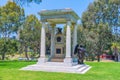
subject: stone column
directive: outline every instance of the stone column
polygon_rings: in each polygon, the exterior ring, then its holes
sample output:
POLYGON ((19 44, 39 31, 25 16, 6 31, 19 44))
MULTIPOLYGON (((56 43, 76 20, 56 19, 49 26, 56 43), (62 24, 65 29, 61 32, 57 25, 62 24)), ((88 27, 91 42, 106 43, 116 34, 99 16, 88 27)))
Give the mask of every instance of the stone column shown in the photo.
POLYGON ((52 30, 51 31, 51 52, 50 59, 54 56, 55 52, 55 25, 53 23, 51 26, 52 30))
POLYGON ((68 65, 72 65, 71 62, 72 64, 71 51, 71 27, 70 29, 71 25, 71 22, 69 20, 67 23, 66 36, 66 55, 64 61, 64 63, 67 63, 68 65))
POLYGON ((46 47, 45 44, 46 46, 45 40, 46 42, 45 37, 45 29, 46 25, 45 22, 42 22, 41 35, 41 42, 40 46, 41 44, 40 49, 40 58, 38 60, 38 64, 43 63, 47 62, 46 61, 45 55, 46 51, 46 47))
POLYGON ((120 62, 120 54, 118 54, 118 62, 120 62))
POLYGON ((72 58, 74 55, 74 51, 75 47, 77 44, 77 24, 75 24, 74 27, 73 35, 73 39, 72 52, 72 58))

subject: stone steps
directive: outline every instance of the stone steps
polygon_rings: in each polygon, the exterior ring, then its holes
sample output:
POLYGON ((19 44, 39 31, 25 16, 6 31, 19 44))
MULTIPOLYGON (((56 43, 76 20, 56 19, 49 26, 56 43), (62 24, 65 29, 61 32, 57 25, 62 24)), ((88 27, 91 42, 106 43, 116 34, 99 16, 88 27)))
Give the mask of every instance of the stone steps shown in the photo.
POLYGON ((51 59, 51 62, 63 62, 65 60, 63 59, 53 59, 55 58, 51 59))
MULTIPOLYGON (((63 62, 47 62, 44 64, 42 65, 50 66, 54 66, 52 65, 59 66, 68 66, 68 64, 67 64, 63 62)), ((72 63, 73 66, 78 64, 74 62, 75 63, 72 63)), ((71 65, 69 65, 69 66, 70 66, 71 65)))
POLYGON ((21 69, 22 70, 27 70, 36 71, 40 71, 53 72, 59 72, 72 73, 76 73, 83 74, 88 71, 91 67, 87 65, 78 65, 72 66, 68 66, 61 62, 62 63, 58 62, 48 62, 44 64, 37 64, 28 66, 21 69))

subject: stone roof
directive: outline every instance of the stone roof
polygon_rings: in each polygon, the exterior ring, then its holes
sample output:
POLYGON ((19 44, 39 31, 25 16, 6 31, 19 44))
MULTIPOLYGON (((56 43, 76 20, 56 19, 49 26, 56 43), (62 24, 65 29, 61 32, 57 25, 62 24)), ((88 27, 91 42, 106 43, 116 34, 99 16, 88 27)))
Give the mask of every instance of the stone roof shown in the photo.
POLYGON ((68 21, 67 20, 71 20, 72 22, 76 22, 79 19, 80 19, 79 16, 71 9, 70 8, 66 8, 66 9, 43 10, 39 13, 41 17, 41 21, 45 21, 48 22, 50 19, 52 19, 52 21, 56 21, 56 23, 58 23, 61 22, 62 23, 62 22, 66 22, 64 20, 68 21), (63 20, 63 19, 65 19, 63 20), (54 19, 54 20, 53 20, 54 19), (61 20, 60 20, 61 19, 61 20), (59 20, 59 21, 58 20, 59 20), (58 22, 57 22, 58 21, 58 22))

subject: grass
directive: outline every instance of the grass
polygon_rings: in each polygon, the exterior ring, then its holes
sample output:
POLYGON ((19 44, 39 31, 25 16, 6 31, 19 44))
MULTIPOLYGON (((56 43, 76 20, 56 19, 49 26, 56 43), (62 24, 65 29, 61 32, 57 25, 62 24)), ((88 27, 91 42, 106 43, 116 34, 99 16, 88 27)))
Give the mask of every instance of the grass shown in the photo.
POLYGON ((31 64, 35 64, 37 62, 26 62, 10 61, 0 61, 0 80, 120 80, 120 63, 114 62, 99 62, 101 63, 95 62, 87 62, 85 63, 89 65, 93 67, 85 74, 79 74, 63 73, 49 72, 33 71, 25 71, 19 70, 20 68, 31 64))

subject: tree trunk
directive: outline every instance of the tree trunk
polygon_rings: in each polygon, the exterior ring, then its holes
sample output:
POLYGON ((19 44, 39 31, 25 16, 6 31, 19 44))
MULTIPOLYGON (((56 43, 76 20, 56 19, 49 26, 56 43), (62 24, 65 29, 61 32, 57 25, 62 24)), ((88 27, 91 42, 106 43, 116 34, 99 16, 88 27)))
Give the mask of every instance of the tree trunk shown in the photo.
POLYGON ((25 46, 25 56, 27 59, 28 61, 29 59, 27 52, 27 46, 25 46))
POLYGON ((5 58, 6 48, 6 44, 4 42, 4 48, 2 54, 2 60, 6 59, 5 58))
POLYGON ((115 59, 113 60, 118 61, 118 49, 115 45, 114 52, 115 59))
POLYGON ((98 61, 99 63, 100 61, 100 54, 97 55, 98 61))
POLYGON ((5 58, 5 53, 2 53, 2 60, 6 59, 5 58))

